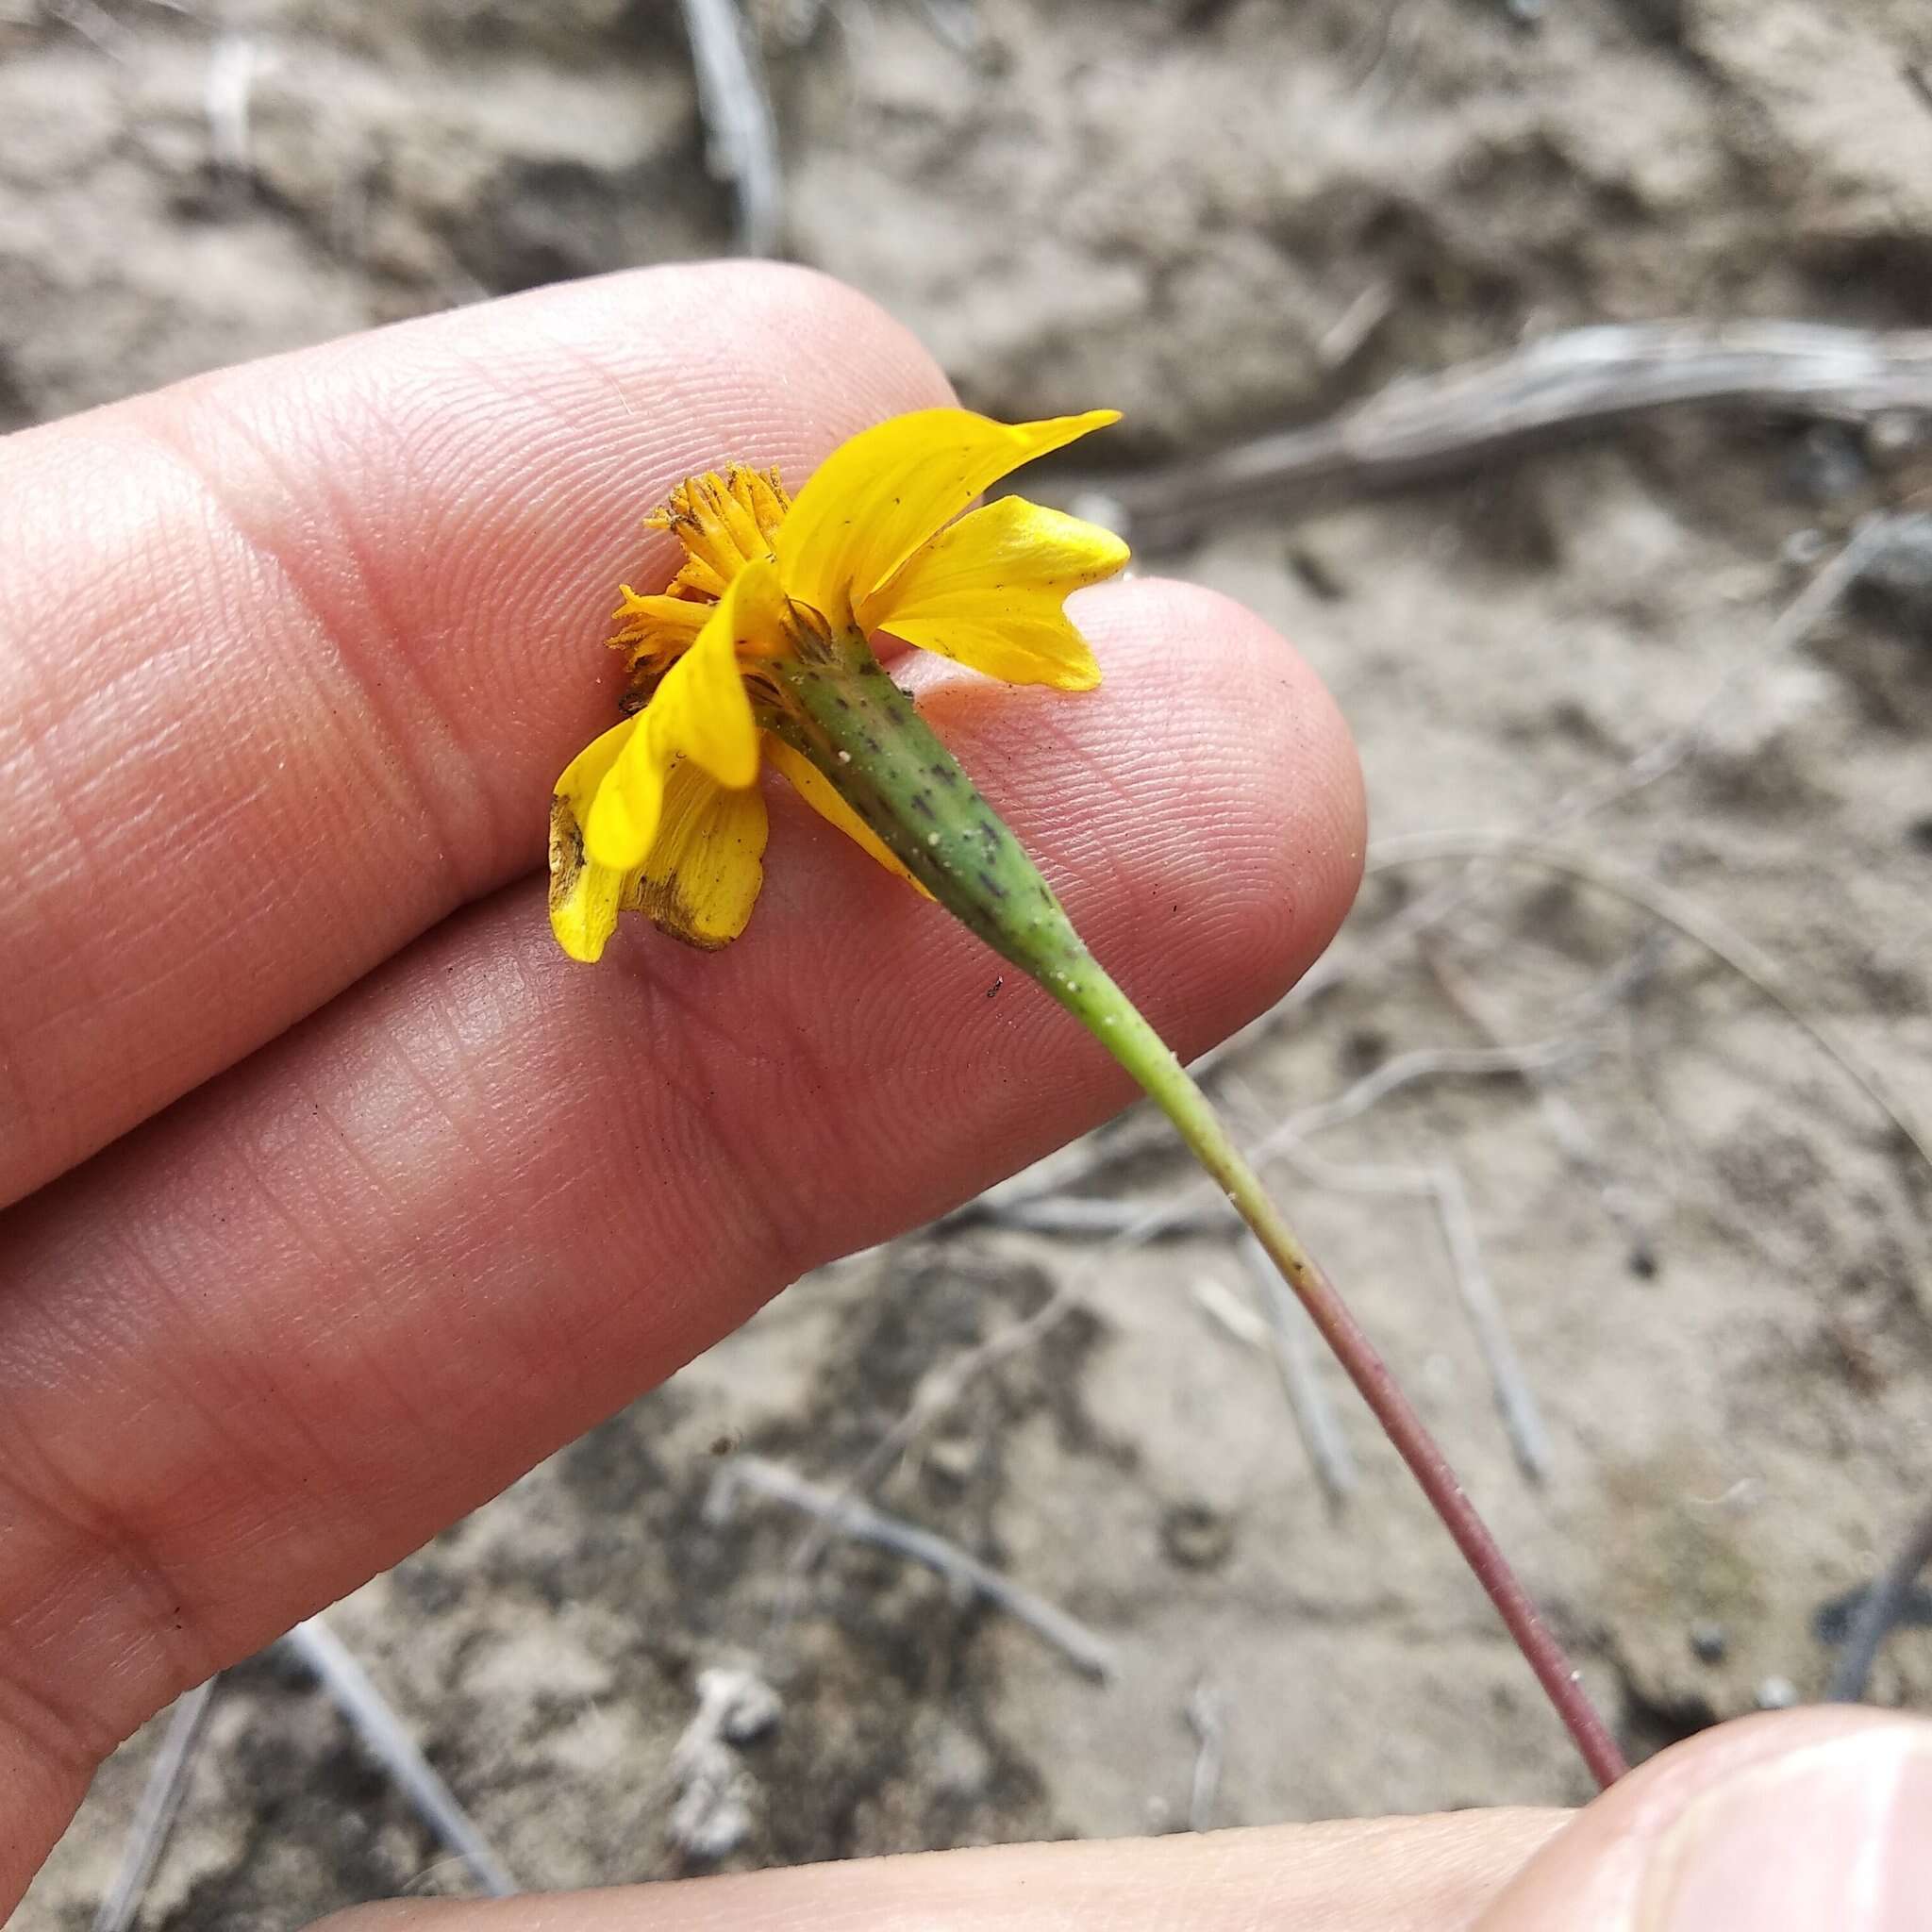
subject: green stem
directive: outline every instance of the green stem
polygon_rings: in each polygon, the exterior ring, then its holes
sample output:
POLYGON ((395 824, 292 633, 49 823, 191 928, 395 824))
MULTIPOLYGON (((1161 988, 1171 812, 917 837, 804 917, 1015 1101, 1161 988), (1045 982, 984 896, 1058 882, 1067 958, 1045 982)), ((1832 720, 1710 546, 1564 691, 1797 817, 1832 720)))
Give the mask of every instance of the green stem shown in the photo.
POLYGON ((1279 1269, 1405 1461, 1491 1599, 1600 1785, 1607 1786, 1626 1769, 1617 1746, 1570 1663, 1412 1405, 1319 1266, 1293 1234, 1203 1093, 1161 1039, 1091 956, 1036 866, 858 636, 847 636, 830 663, 785 666, 782 675, 792 695, 785 729, 917 879, 1000 955, 1031 975, 1106 1046, 1167 1116, 1279 1269))

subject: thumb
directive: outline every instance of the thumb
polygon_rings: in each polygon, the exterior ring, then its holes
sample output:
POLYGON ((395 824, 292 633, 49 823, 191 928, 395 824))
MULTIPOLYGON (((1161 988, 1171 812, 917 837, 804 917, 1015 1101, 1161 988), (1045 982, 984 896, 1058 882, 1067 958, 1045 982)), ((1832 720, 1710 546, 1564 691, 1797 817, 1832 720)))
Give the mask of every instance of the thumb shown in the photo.
POLYGON ((1475 1932, 1924 1932, 1932 1927, 1932 1723, 1836 1707, 1819 1707, 1746 1720, 1707 1733, 1659 1756, 1605 1794, 1554 1838, 1480 1919, 1475 1932))

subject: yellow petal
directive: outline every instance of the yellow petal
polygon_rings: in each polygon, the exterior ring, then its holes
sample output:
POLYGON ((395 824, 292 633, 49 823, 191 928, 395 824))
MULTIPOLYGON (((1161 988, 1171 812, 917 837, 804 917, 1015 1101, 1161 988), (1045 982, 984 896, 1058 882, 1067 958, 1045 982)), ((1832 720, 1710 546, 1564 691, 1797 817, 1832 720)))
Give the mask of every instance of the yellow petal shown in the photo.
POLYGON ((852 609, 992 483, 1026 462, 1119 419, 1116 411, 1101 411, 1009 426, 965 410, 941 408, 903 414, 855 436, 831 454, 801 490, 774 541, 785 591, 841 627, 852 609))
POLYGON ((577 824, 581 825, 608 774, 641 724, 639 717, 626 719, 599 736, 572 760, 554 785, 556 798, 569 801, 577 824))
POLYGON ((680 759, 667 774, 659 829, 642 868, 629 878, 625 903, 642 910, 660 929, 685 942, 709 951, 724 946, 742 931, 760 890, 767 832, 766 806, 758 786, 735 790, 720 786, 688 759, 680 759))
POLYGON ((633 875, 591 864, 584 856, 581 831, 563 799, 555 799, 552 810, 549 907, 553 933, 565 952, 574 959, 591 964, 598 959, 615 926, 633 875))
POLYGON ((767 736, 766 750, 770 762, 784 774, 807 803, 888 871, 903 879, 925 898, 933 895, 908 872, 824 774, 806 756, 775 736, 767 736))
POLYGON ((666 777, 679 757, 689 759, 723 786, 740 790, 756 782, 758 766, 758 734, 738 666, 738 643, 766 634, 783 619, 784 604, 774 567, 761 559, 747 565, 734 579, 689 650, 666 673, 634 731, 608 767, 583 819, 586 853, 593 863, 624 872, 641 866, 658 832, 666 777))
MULTIPOLYGON (((634 870, 642 860, 656 836, 661 812, 663 783, 670 761, 640 716, 639 728, 625 748, 625 754, 596 791, 582 820, 586 857, 591 863, 621 873, 634 870)), ((675 677, 684 659, 665 678, 675 677)))
POLYGON ((597 960, 615 924, 627 883, 624 872, 592 864, 586 856, 583 827, 591 804, 616 758, 638 729, 640 721, 633 717, 603 734, 575 758, 558 778, 552 803, 549 845, 549 902, 553 932, 570 957, 587 962, 597 960))
POLYGON ((858 611, 860 622, 1011 684, 1047 684, 1061 690, 1091 690, 1101 675, 1089 647, 1061 608, 1068 593, 1113 575, 1128 560, 1128 546, 1110 531, 1010 496, 961 518, 911 558, 858 611))
POLYGON ((665 766, 675 754, 688 757, 724 786, 741 788, 755 782, 758 767, 758 733, 738 664, 738 646, 782 621, 783 603, 773 566, 762 559, 741 570, 689 650, 665 676, 643 717, 665 766))

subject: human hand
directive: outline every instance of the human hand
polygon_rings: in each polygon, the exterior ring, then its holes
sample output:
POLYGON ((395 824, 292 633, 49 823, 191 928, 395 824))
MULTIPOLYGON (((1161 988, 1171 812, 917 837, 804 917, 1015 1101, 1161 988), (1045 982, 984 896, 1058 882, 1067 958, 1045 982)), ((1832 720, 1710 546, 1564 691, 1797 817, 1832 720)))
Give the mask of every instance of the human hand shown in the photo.
MULTIPOLYGON (((549 785, 563 758, 608 715, 595 645, 613 580, 638 558, 637 518, 689 469, 742 454, 798 475, 866 420, 947 397, 928 360, 867 304, 807 275, 744 268, 661 271, 528 296, 215 377, 0 444, 0 810, 9 887, 0 909, 0 1897, 10 1903, 70 1815, 97 1759, 155 1708, 385 1565, 715 1339, 806 1266, 923 1219, 1087 1124, 1124 1092, 1104 1056, 1023 986, 989 1006, 977 945, 782 795, 775 798, 771 878, 751 932, 724 957, 702 959, 640 930, 587 973, 554 951, 539 873, 549 785)), ((1183 1050, 1197 1049, 1269 1001, 1324 944, 1355 884, 1361 801, 1345 734, 1305 669, 1254 619, 1207 593, 1140 581, 1083 600, 1108 682, 1078 702, 941 675, 927 707, 1065 886, 1074 917, 1183 1050)), ((1703 1740, 1616 1790, 1502 1889, 1561 1821, 1520 1811, 850 1864, 553 1903, 375 1907, 360 1925, 619 1925, 1276 1924, 1363 1931, 1610 1925, 1687 1790, 1865 1719, 1805 1712, 1703 1740)), ((1846 1820, 1807 1836, 1769 1827, 1826 1873, 1877 1870, 1846 1820)), ((1875 1726, 1863 1778, 1888 1790, 1905 1728, 1875 1726)))
MULTIPOLYGON (((1124 1096, 1108 1058, 1018 977, 990 1004, 991 956, 788 797, 776 794, 768 885, 747 937, 710 958, 636 931, 590 972, 556 951, 541 875, 551 782, 608 717, 623 666, 599 645, 617 578, 673 561, 638 522, 688 472, 737 455, 803 477, 843 437, 879 416, 951 398, 928 358, 868 303, 802 272, 740 267, 658 271, 518 298, 208 378, 0 443, 0 1902, 10 1903, 71 1814, 95 1761, 154 1709, 391 1562, 720 1336, 806 1267, 924 1219, 1090 1124, 1124 1096)), ((925 708, 1054 874, 1084 932, 1180 1047, 1196 1051, 1274 998, 1324 944, 1354 890, 1362 844, 1359 785, 1343 729, 1305 668, 1254 618, 1205 592, 1142 581, 1095 591, 1079 607, 1108 682, 1079 700, 942 675, 925 708)))

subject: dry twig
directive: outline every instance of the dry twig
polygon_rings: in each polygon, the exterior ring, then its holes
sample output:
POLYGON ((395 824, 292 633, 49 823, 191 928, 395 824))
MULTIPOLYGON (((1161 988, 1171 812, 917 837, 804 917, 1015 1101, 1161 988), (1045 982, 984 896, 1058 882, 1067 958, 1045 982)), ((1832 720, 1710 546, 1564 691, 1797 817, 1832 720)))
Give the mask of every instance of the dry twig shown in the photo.
POLYGON ((275 65, 275 58, 245 34, 223 33, 210 53, 204 83, 204 109, 208 125, 210 156, 217 175, 235 188, 246 183, 252 170, 251 107, 255 81, 275 65))
POLYGON ((976 57, 984 47, 985 31, 973 0, 919 0, 920 8, 933 33, 955 53, 967 57, 976 57))
MULTIPOLYGON (((850 1500, 869 1492, 928 1425, 956 1403, 974 1381, 1008 1357, 1031 1347, 1085 1303, 1115 1255, 1180 1228, 1196 1228, 1228 1211, 1211 1183, 1197 1180, 1145 1207, 1092 1253, 1041 1307, 929 1374, 907 1409, 850 1474, 837 1494, 850 1500)), ((1405 1086, 1425 1078, 1457 1074, 1485 1076, 1520 1073, 1526 1064, 1556 1063, 1587 1050, 1581 1042, 1567 1037, 1511 1048, 1430 1048, 1400 1056, 1363 1076, 1338 1096, 1300 1111, 1261 1138, 1252 1152, 1256 1162, 1279 1157, 1312 1132, 1352 1118, 1405 1086)), ((1060 1184, 1069 1168, 1058 1157, 993 1191, 1015 1205, 1040 1198, 1060 1184)), ((803 1537, 786 1563, 792 1585, 774 1620, 782 1624, 799 1580, 816 1565, 828 1542, 830 1528, 822 1521, 803 1537)), ((1065 1151, 1067 1160, 1092 1158, 1077 1148, 1065 1151)))
POLYGON ((466 1862, 480 1888, 491 1897, 513 1896, 519 1889, 509 1872, 413 1740, 404 1723, 351 1653, 318 1616, 298 1624, 280 1642, 310 1671, 357 1734, 441 1840, 466 1862))
POLYGON ((96 0, 48 0, 47 10, 49 17, 79 35, 108 58, 123 61, 131 59, 134 35, 96 0))
POLYGON ((1680 931, 1748 982, 1800 1026, 1886 1118, 1897 1135, 1932 1170, 1932 1151, 1909 1113, 1891 1092, 1886 1079, 1861 1051, 1793 988, 1781 968, 1760 948, 1687 895, 1604 855, 1574 851, 1537 838, 1502 832, 1447 831, 1400 836, 1370 848, 1367 869, 1372 873, 1441 859, 1481 858, 1528 864, 1567 875, 1621 898, 1680 931))
POLYGON ((1446 1161, 1420 1168, 1336 1164, 1293 1147, 1283 1156, 1311 1184, 1340 1191, 1401 1194, 1428 1201, 1436 1217, 1459 1298, 1491 1380, 1495 1402, 1519 1466, 1533 1481, 1546 1479, 1551 1464, 1549 1440, 1540 1408, 1507 1328, 1482 1255, 1460 1171, 1446 1161))
POLYGON ((1183 536, 1207 513, 1230 506, 1282 505, 1327 492, 1370 493, 1436 480, 1496 458, 1589 435, 1668 408, 1700 406, 1857 422, 1897 412, 1932 412, 1932 331, 1889 333, 1798 322, 1674 322, 1573 328, 1440 374, 1406 377, 1336 416, 1144 475, 1110 479, 1107 489, 1126 512, 1140 544, 1183 536))
POLYGON ((1932 1560, 1932 1511, 1927 1511, 1913 1527, 1896 1557, 1860 1600, 1826 1693, 1827 1701, 1858 1702, 1864 1694, 1872 1670, 1884 1642, 1901 1618, 1916 1580, 1932 1560))
POLYGON ((1196 1684, 1186 1704, 1185 1714, 1198 1742, 1191 1784, 1188 1828, 1198 1833, 1210 1829, 1224 1773, 1225 1720, 1224 1702, 1212 1679, 1203 1676, 1196 1684))
MULTIPOLYGON (((1598 1148, 1580 1113, 1559 1087, 1560 1070, 1526 1062, 1521 1073, 1534 1094, 1551 1137, 1563 1156, 1591 1185, 1607 1217, 1624 1238, 1632 1256, 1651 1257, 1656 1248, 1651 1229, 1641 1213, 1632 1189, 1621 1178, 1598 1148)), ((1471 976, 1455 968, 1439 948, 1430 947, 1424 954, 1435 978, 1450 1000, 1493 1044, 1503 1044, 1505 1035, 1501 1013, 1471 976)), ((1626 990, 1651 974, 1661 951, 1653 940, 1639 945, 1620 979, 1626 990)))
POLYGON ((132 1924, 187 1790, 188 1775, 217 1678, 211 1678, 178 1698, 171 1712, 165 1733, 142 1791, 118 1872, 92 1922, 92 1932, 125 1932, 132 1924))
MULTIPOLYGON (((946 1227, 961 1227, 987 1223, 1020 1232, 1066 1237, 1121 1237, 1134 1229, 1145 1214, 1145 1208, 1130 1201, 1054 1193, 1027 1194, 1003 1199, 991 1192, 966 1204, 944 1218, 946 1227)), ((1147 1240, 1196 1235, 1223 1227, 1226 1216, 1205 1210, 1199 1213, 1174 1217, 1147 1236, 1147 1240)))
POLYGON ((1115 1674, 1116 1661, 1112 1646, 1075 1619, 940 1536, 881 1512, 849 1492, 825 1490, 766 1459, 742 1454, 727 1461, 715 1479, 706 1512, 715 1521, 728 1514, 741 1486, 810 1514, 829 1529, 921 1562, 958 1586, 986 1599, 1027 1625, 1088 1674, 1104 1680, 1115 1674))
POLYGON ((711 171, 732 185, 737 201, 739 250, 749 257, 769 257, 777 250, 783 226, 783 191, 774 118, 752 29, 734 0, 680 0, 696 75, 700 111, 708 132, 711 171))
MULTIPOLYGON (((1487 1077, 1525 1074, 1542 1066, 1554 1069, 1589 1051, 1579 1039, 1567 1035, 1513 1047, 1421 1047, 1383 1062, 1339 1093, 1293 1113, 1257 1141, 1254 1158, 1263 1158, 1300 1140, 1357 1117, 1411 1084, 1444 1077, 1487 1077)), ((1093 1230, 1074 1228, 1080 1211, 1064 1216, 1057 1227, 1042 1204, 1064 1200, 1064 1191, 1095 1184, 1115 1167, 1153 1152, 1172 1149, 1173 1137, 1158 1118, 1135 1114, 1111 1132, 1095 1135, 1042 1161, 945 1217, 940 1227, 989 1219, 1042 1232, 1095 1232, 1109 1216, 1093 1215, 1093 1230)), ((1278 1007, 1191 1063, 1197 1079, 1214 1075, 1282 1015, 1278 1007)), ((1158 1221, 1107 1230, 1142 1241, 1170 1234, 1202 1232, 1202 1218, 1175 1201, 1160 1211, 1158 1221)), ((1204 1189, 1204 1201, 1219 1198, 1204 1189)))

